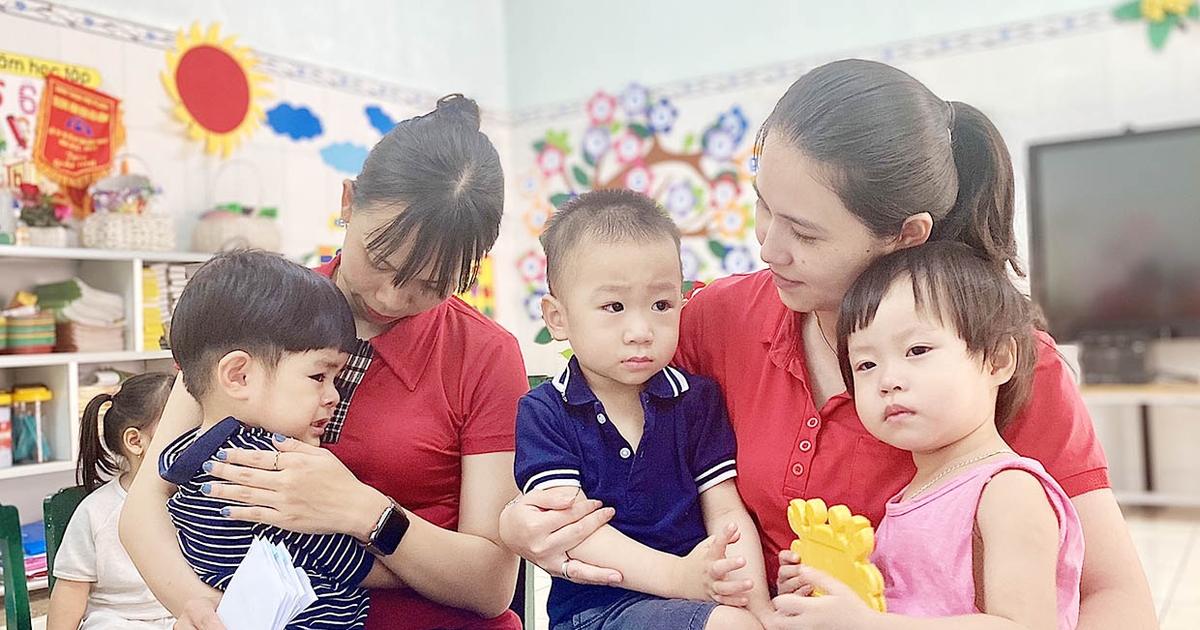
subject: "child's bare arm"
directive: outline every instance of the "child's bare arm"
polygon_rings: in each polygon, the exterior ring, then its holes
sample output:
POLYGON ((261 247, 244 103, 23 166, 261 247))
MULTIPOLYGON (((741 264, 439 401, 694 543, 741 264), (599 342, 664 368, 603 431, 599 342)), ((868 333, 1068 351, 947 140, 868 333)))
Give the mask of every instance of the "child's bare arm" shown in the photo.
POLYGON ((54 588, 51 595, 46 626, 47 630, 78 630, 87 607, 87 603, 93 583, 63 579, 56 579, 54 588))
POLYGON ((774 610, 766 580, 765 564, 760 540, 755 526, 739 496, 734 479, 728 479, 709 489, 699 496, 707 532, 713 536, 731 523, 736 524, 740 538, 729 545, 725 557, 734 562, 742 560, 740 567, 730 572, 724 579, 729 582, 749 582, 751 586, 738 596, 743 599, 742 605, 761 618, 774 610))
POLYGON ((984 489, 977 511, 976 521, 983 551, 983 614, 938 618, 917 618, 873 612, 845 585, 820 571, 801 565, 794 568, 802 584, 826 592, 826 596, 815 598, 794 594, 781 595, 775 599, 777 610, 786 618, 800 616, 806 620, 804 627, 808 630, 862 629, 889 630, 1055 630, 1057 626, 1056 578, 1058 555, 1058 520, 1039 479, 1022 470, 1006 470, 996 475, 984 489))
POLYGON ((740 595, 740 591, 726 593, 713 591, 713 586, 723 578, 719 564, 714 579, 712 566, 723 559, 725 547, 731 538, 736 539, 737 533, 721 532, 703 541, 687 557, 680 557, 653 549, 626 536, 610 525, 605 525, 568 553, 569 557, 591 564, 609 567, 618 571, 624 576, 621 587, 662 597, 706 601, 712 600, 725 604, 738 605, 731 600, 740 595))
POLYGON ((977 512, 976 520, 983 550, 983 609, 987 614, 1009 619, 1023 628, 1054 630, 1057 626, 1056 578, 1058 558, 1059 530, 1058 518, 1050 504, 1041 481, 1031 474, 1021 470, 1006 470, 996 475, 984 489, 977 512))

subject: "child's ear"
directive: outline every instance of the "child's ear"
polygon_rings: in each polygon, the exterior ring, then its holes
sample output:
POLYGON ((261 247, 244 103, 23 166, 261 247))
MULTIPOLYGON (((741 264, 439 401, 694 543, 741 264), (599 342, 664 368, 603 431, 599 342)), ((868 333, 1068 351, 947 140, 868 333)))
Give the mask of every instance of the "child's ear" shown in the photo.
POLYGON ((146 448, 149 444, 149 436, 143 436, 141 431, 134 427, 127 427, 122 433, 121 440, 125 451, 130 453, 139 458, 143 456, 146 448))
POLYGON ((349 179, 344 179, 342 183, 343 187, 341 202, 340 218, 344 223, 349 223, 352 214, 354 195, 353 188, 354 182, 349 179))
POLYGON ((543 320, 553 339, 560 341, 564 341, 569 339, 569 330, 567 324, 564 306, 556 297, 550 294, 547 294, 542 297, 541 303, 543 320))
POLYGON ((236 350, 228 353, 220 359, 217 365, 216 374, 217 387, 227 395, 237 400, 247 400, 252 396, 251 388, 254 384, 255 359, 246 352, 241 350, 236 350))
POLYGON ((1010 381, 1015 373, 1017 366, 1017 343, 1013 337, 1008 337, 1005 341, 999 344, 989 356, 988 366, 994 386, 998 387, 1010 381))

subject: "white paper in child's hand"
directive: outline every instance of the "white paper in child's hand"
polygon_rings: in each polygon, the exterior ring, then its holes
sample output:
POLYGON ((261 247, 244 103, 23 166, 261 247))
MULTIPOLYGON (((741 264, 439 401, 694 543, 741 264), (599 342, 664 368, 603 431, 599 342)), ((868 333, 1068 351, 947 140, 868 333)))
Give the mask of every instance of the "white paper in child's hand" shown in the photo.
POLYGON ((233 575, 217 609, 218 616, 228 630, 282 630, 288 623, 317 599, 306 574, 300 569, 293 566, 293 560, 285 547, 255 537, 247 554, 233 575))

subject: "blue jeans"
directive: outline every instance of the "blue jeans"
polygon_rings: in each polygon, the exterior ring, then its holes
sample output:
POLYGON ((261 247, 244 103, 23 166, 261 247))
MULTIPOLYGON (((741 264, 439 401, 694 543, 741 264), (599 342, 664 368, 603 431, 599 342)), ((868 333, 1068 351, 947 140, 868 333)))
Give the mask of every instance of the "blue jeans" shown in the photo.
POLYGON ((553 626, 552 630, 703 630, 708 618, 718 604, 711 601, 705 602, 677 599, 666 599, 642 593, 632 592, 609 604, 584 610, 574 614, 569 620, 563 620, 553 626))

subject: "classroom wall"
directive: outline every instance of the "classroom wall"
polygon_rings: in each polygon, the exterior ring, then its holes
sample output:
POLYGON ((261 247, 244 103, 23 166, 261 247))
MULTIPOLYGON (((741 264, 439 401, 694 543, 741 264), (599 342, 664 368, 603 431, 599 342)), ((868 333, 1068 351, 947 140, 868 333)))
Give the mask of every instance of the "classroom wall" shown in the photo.
MULTIPOLYGON (((530 373, 555 373, 564 364, 562 344, 540 344, 536 303, 542 284, 536 226, 561 198, 645 167, 650 192, 666 203, 692 196, 691 206, 679 203, 679 218, 689 223, 690 279, 701 280, 761 267, 747 206, 753 200, 746 157, 755 130, 790 83, 807 69, 832 58, 857 56, 887 61, 911 73, 945 98, 973 103, 992 117, 1009 144, 1017 171, 1018 229, 1025 252, 1025 170, 1028 145, 1049 140, 1200 122, 1200 29, 1174 32, 1162 51, 1151 50, 1144 23, 1121 23, 1095 2, 1009 2, 987 7, 923 0, 902 11, 883 1, 865 3, 846 27, 840 6, 768 1, 743 19, 718 19, 720 38, 698 16, 716 13, 716 3, 689 3, 692 13, 673 3, 609 2, 606 11, 579 16, 564 3, 529 1, 467 3, 363 2, 361 14, 336 20, 325 3, 161 3, 147 1, 75 0, 66 4, 0 1, 0 50, 93 66, 104 78, 99 88, 123 99, 132 165, 146 170, 165 190, 156 205, 174 218, 181 243, 187 243, 198 212, 219 201, 277 205, 285 253, 299 258, 340 242, 342 232, 333 224, 343 179, 357 172, 352 159, 377 141, 385 124, 427 111, 441 92, 465 90, 484 104, 484 129, 495 142, 505 165, 508 192, 502 234, 493 252, 497 320, 518 336, 530 373), (256 48, 272 93, 261 106, 306 108, 322 122, 319 136, 297 139, 263 126, 226 162, 187 139, 158 77, 176 32, 195 21, 223 21, 223 31, 256 48), (609 147, 593 165, 585 154, 585 135, 595 124, 597 92, 613 97, 614 113, 604 124, 609 147), (621 95, 640 92, 662 111, 658 123, 621 107, 621 95), (617 157, 617 143, 631 136, 659 148, 623 164, 617 157), (667 47, 668 36, 686 43, 667 47)), ((1096 414, 1119 483, 1137 483, 1131 466, 1137 455, 1117 414, 1096 414)), ((1168 446, 1200 442, 1185 410, 1164 410, 1156 416, 1168 446)), ((1162 342, 1154 354, 1181 371, 1200 374, 1200 360, 1194 346, 1162 342)), ((1173 488, 1200 492, 1197 471, 1168 463, 1173 488)))

